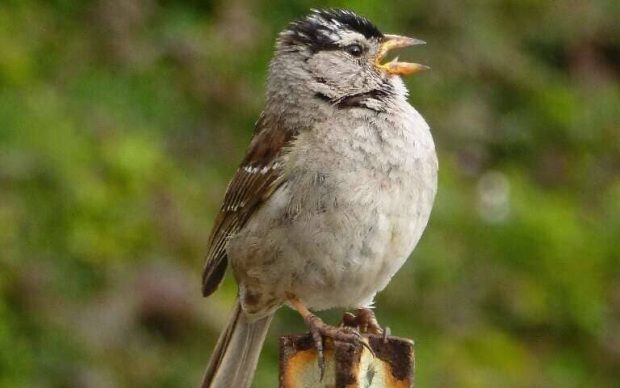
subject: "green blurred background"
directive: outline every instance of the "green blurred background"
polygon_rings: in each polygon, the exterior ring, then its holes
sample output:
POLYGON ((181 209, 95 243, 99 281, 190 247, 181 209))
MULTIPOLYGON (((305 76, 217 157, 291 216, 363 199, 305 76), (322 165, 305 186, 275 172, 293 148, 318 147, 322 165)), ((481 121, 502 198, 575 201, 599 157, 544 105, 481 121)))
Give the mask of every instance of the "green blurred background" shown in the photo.
MULTIPOLYGON (((371 18, 383 31, 412 35, 430 43, 401 55, 431 66, 433 70, 407 80, 412 102, 432 126, 440 159, 439 193, 429 226, 412 258, 377 299, 377 315, 395 334, 415 339, 418 387, 620 387, 620 2, 615 0, 397 1, 230 1, 114 0, 70 1, 1 0, 0 7, 0 387, 195 387, 235 297, 235 283, 228 277, 223 287, 208 300, 200 296, 200 273, 208 234, 227 183, 243 154, 264 101, 265 74, 277 31, 313 7, 345 7, 371 18)), ((257 373, 255 387, 277 386, 277 336, 305 330, 299 317, 283 308, 274 322, 257 373)), ((340 311, 321 315, 332 323, 338 322, 340 311)))

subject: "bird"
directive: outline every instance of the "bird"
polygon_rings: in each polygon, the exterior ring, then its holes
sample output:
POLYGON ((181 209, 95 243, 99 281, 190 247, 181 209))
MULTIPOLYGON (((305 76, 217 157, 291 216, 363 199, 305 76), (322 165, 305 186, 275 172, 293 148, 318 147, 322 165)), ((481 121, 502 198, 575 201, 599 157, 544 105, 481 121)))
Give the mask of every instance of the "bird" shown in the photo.
POLYGON ((399 35, 384 34, 368 19, 349 10, 335 9, 313 9, 306 15, 288 24, 277 37, 273 57, 269 65, 265 107, 255 124, 253 135, 245 156, 229 184, 209 238, 202 276, 202 294, 207 297, 218 288, 229 263, 238 286, 237 298, 230 319, 218 340, 203 378, 202 387, 247 387, 251 385, 261 349, 274 313, 285 304, 300 313, 312 336, 323 369, 323 341, 327 338, 340 341, 364 342, 363 332, 382 333, 372 309, 375 295, 385 288, 413 251, 427 225, 436 195, 438 163, 433 138, 426 120, 408 103, 408 91, 401 78, 428 69, 426 65, 385 59, 390 50, 423 44, 422 40, 399 35), (346 315, 347 326, 333 326, 322 321, 314 312, 333 308, 355 309, 346 315))

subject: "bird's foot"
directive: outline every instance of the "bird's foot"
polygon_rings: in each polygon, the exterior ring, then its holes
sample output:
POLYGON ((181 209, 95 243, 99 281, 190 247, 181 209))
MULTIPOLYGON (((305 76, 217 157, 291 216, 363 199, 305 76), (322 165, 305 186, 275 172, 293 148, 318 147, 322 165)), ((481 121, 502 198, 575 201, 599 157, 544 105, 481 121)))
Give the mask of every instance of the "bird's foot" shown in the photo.
POLYGON ((299 312, 310 331, 314 344, 318 354, 318 363, 320 371, 320 378, 323 379, 325 370, 324 347, 324 339, 329 339, 334 342, 348 343, 356 347, 360 344, 368 349, 374 357, 374 352, 371 348, 366 338, 362 336, 358 330, 352 327, 336 327, 325 324, 321 319, 310 311, 299 298, 291 293, 288 297, 289 305, 299 312))
POLYGON ((303 318, 310 331, 316 349, 318 354, 318 362, 322 381, 325 369, 324 348, 324 339, 329 339, 335 342, 341 342, 348 343, 356 347, 360 344, 365 347, 374 355, 374 353, 369 344, 366 338, 362 336, 358 330, 349 326, 336 327, 326 324, 317 316, 313 314, 308 314, 303 318))
POLYGON ((349 312, 345 312, 342 319, 342 327, 350 327, 357 328, 362 333, 380 335, 384 333, 384 331, 379 324, 373 310, 366 308, 359 308, 353 313, 349 312))

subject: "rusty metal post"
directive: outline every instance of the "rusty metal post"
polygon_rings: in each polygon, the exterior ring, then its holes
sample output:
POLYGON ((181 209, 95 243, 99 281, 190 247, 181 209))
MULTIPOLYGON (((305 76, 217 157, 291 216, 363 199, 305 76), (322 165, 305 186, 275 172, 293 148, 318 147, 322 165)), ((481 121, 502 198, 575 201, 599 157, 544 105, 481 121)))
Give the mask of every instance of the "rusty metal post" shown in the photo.
POLYGON ((369 343, 375 356, 362 345, 356 346, 347 343, 331 342, 325 342, 325 376, 321 382, 316 352, 310 334, 285 336, 280 338, 280 388, 355 388, 359 387, 378 388, 408 388, 413 386, 414 378, 414 356, 413 341, 396 337, 388 337, 385 341, 382 336, 368 336, 369 343))

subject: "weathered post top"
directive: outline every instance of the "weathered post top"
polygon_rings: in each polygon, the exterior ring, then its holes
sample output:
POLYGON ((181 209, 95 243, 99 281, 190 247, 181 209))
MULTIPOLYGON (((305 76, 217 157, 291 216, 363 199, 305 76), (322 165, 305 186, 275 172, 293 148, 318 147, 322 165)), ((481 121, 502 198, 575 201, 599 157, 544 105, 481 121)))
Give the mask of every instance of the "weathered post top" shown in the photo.
POLYGON ((378 388, 408 388, 413 386, 414 378, 414 356, 413 341, 396 337, 386 337, 371 335, 367 337, 374 355, 365 347, 361 344, 357 346, 347 343, 329 341, 325 342, 325 375, 321 381, 316 351, 313 344, 312 338, 309 334, 284 336, 280 338, 280 388, 355 388, 359 387, 378 388))

